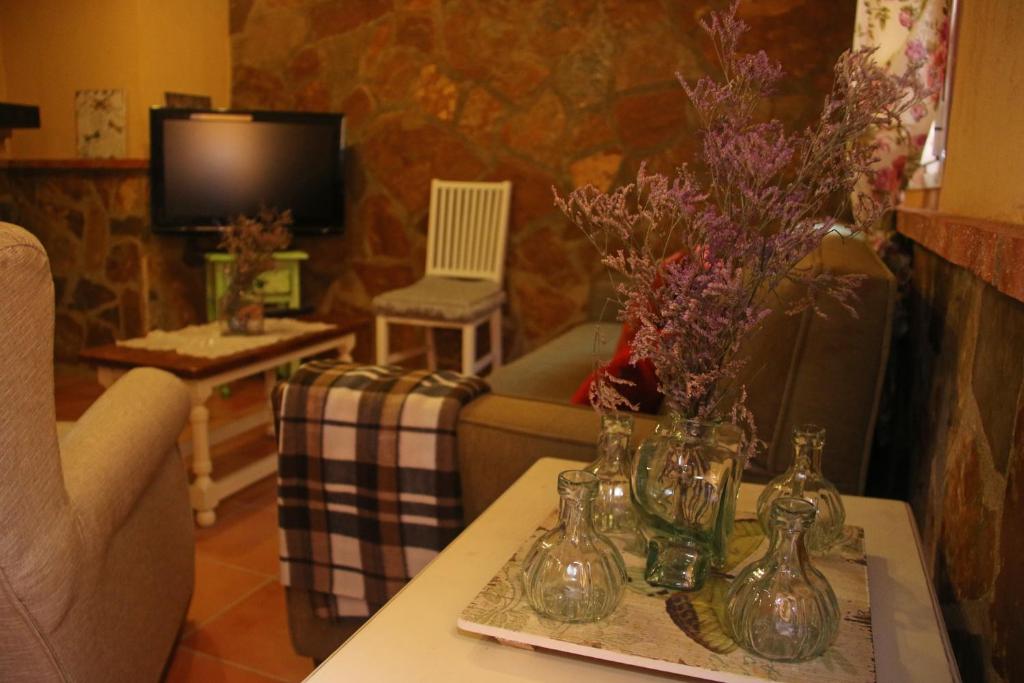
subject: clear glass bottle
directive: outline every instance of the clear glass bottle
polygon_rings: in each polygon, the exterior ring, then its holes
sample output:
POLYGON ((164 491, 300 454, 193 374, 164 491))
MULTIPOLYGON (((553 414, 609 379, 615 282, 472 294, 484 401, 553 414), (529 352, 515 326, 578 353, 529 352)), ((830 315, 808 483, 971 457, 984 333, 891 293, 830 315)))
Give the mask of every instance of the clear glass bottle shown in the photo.
POLYGON ((592 622, 608 616, 618 604, 622 596, 626 579, 626 569, 620 553, 609 539, 595 530, 592 521, 592 507, 599 488, 598 478, 592 473, 580 470, 568 470, 558 476, 558 492, 560 497, 559 520, 555 527, 540 537, 525 557, 522 565, 525 593, 532 607, 543 616, 566 622, 592 622))
POLYGON ((768 535, 770 528, 770 514, 774 501, 782 497, 794 497, 806 499, 818 509, 814 526, 809 530, 805 541, 808 549, 813 552, 825 552, 843 537, 845 521, 845 510, 840 493, 822 474, 821 461, 825 440, 825 429, 814 424, 806 424, 795 428, 793 434, 794 459, 790 467, 766 486, 759 497, 757 505, 757 514, 763 531, 768 535))
POLYGON ((712 567, 721 568, 725 562, 728 538, 734 522, 736 501, 745 461, 739 446, 740 441, 737 428, 732 424, 673 416, 668 426, 657 431, 638 448, 632 471, 632 491, 636 508, 640 511, 643 533, 647 542, 647 562, 645 577, 648 583, 680 590, 700 590, 712 567))
POLYGON ((812 503, 802 498, 784 497, 774 501, 770 514, 770 545, 764 557, 746 567, 734 580, 726 596, 726 615, 731 636, 743 649, 767 659, 792 662, 803 661, 823 654, 837 637, 840 616, 839 607, 834 593, 826 578, 811 564, 804 542, 806 532, 814 526, 816 510, 812 503))
POLYGON ((633 553, 643 554, 644 544, 639 532, 637 515, 630 494, 630 442, 634 422, 632 416, 623 414, 607 414, 602 416, 597 458, 583 470, 598 476, 599 482, 598 492, 594 501, 592 517, 595 529, 615 541, 620 548, 633 553))

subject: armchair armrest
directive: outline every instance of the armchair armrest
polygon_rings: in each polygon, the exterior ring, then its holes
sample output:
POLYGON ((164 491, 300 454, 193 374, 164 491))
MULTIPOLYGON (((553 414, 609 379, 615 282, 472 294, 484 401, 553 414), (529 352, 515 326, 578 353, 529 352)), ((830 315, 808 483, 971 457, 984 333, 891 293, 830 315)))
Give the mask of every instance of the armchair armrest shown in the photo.
POLYGON ((151 368, 138 368, 127 373, 109 388, 86 412, 62 441, 61 452, 65 487, 87 535, 93 538, 108 538, 118 530, 152 480, 159 466, 174 446, 188 416, 190 403, 186 387, 172 374, 151 368))

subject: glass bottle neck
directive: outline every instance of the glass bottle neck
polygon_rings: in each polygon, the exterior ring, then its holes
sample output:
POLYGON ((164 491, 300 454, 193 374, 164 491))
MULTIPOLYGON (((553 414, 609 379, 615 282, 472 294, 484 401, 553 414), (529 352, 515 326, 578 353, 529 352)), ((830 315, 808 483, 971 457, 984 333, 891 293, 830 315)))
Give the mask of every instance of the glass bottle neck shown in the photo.
POLYGON ((791 528, 779 527, 774 530, 768 554, 780 565, 784 565, 803 568, 807 558, 807 552, 803 540, 805 529, 801 528, 791 528))
POLYGON ((567 494, 560 499, 559 516, 559 522, 564 529, 568 538, 572 541, 577 541, 588 532, 591 521, 592 498, 586 497, 578 498, 567 494))
POLYGON ((708 419, 687 417, 679 413, 673 412, 657 423, 655 431, 666 436, 676 436, 686 438, 704 440, 712 440, 716 435, 717 429, 721 426, 721 421, 717 419, 708 419))
POLYGON ((598 460, 607 466, 616 468, 625 463, 628 452, 628 446, 630 438, 630 434, 618 433, 610 433, 606 432, 601 435, 598 451, 598 460))
POLYGON ((794 465, 794 469, 798 471, 813 472, 821 473, 821 466, 822 448, 806 443, 799 443, 795 445, 794 465))

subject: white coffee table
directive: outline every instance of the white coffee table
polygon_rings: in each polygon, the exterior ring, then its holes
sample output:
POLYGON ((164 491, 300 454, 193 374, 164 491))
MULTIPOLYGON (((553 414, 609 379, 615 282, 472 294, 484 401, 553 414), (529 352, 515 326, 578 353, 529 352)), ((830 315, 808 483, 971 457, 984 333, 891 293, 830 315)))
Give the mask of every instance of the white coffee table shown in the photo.
POLYGON ((245 377, 263 375, 267 398, 276 382, 276 369, 281 366, 326 352, 335 352, 341 360, 349 361, 356 342, 355 330, 366 325, 367 320, 352 320, 343 322, 330 321, 331 327, 310 332, 233 354, 211 358, 183 355, 173 351, 144 349, 113 344, 85 349, 80 355, 82 359, 96 366, 98 382, 106 388, 131 368, 144 366, 160 368, 176 375, 187 385, 192 405, 189 423, 192 438, 181 444, 183 454, 191 452, 193 480, 190 486, 190 497, 197 525, 205 527, 215 523, 217 506, 220 500, 277 471, 277 453, 271 452, 224 476, 214 479, 211 446, 263 425, 271 428, 273 417, 268 403, 247 414, 241 415, 216 430, 209 429, 209 411, 206 404, 215 388, 245 377))
MULTIPOLYGON (((557 503, 555 484, 557 472, 580 467, 578 462, 547 458, 539 461, 379 612, 305 680, 314 683, 343 681, 438 682, 566 681, 592 683, 688 679, 544 651, 531 651, 505 646, 487 638, 459 631, 455 624, 460 613, 557 503)), ((904 682, 937 683, 960 680, 933 590, 923 570, 920 543, 909 507, 904 502, 845 496, 848 523, 865 528, 878 682, 883 683, 904 682)), ((753 510, 761 486, 745 484, 741 489, 740 510, 753 510)))

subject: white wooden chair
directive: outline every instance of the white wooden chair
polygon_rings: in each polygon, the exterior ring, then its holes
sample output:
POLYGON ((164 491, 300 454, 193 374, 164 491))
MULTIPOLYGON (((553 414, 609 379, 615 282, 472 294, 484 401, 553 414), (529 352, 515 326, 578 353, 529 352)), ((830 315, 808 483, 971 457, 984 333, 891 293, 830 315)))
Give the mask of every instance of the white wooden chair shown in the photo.
POLYGON ((382 364, 394 363, 426 352, 428 369, 436 370, 436 353, 433 328, 461 329, 462 374, 477 374, 490 363, 492 371, 502 364, 502 324, 501 309, 506 297, 502 286, 507 237, 511 183, 507 181, 494 183, 434 180, 431 184, 426 272, 424 278, 408 287, 387 292, 374 298, 373 305, 376 318, 376 363, 382 364), (389 323, 425 327, 426 346, 395 353, 389 349, 389 323), (490 353, 477 360, 476 329, 487 320, 490 324, 490 353))

